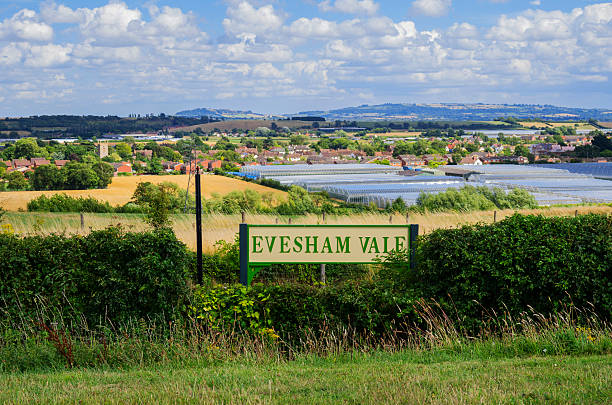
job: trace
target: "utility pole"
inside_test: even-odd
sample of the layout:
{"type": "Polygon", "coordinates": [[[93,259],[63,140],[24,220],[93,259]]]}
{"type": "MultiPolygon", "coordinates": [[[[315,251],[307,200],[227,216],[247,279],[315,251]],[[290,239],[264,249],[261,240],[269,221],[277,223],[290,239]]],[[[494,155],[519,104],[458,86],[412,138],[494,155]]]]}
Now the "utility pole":
{"type": "Polygon", "coordinates": [[[196,239],[197,261],[197,282],[201,285],[203,280],[202,257],[202,221],[201,216],[202,212],[201,199],[201,189],[200,174],[200,170],[198,166],[196,166],[195,181],[196,205],[196,239]]]}

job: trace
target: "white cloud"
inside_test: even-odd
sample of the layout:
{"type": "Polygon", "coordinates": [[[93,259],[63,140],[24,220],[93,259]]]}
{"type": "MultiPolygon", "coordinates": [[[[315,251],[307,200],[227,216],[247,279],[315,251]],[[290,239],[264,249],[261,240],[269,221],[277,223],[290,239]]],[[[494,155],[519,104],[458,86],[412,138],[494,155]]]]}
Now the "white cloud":
{"type": "Polygon", "coordinates": [[[12,43],[0,49],[0,65],[13,65],[19,63],[22,59],[23,54],[21,49],[14,43],[12,43]]]}
{"type": "Polygon", "coordinates": [[[540,6],[541,4],[541,0],[533,0],[529,2],[531,3],[529,4],[536,6],[540,6]]]}
{"type": "Polygon", "coordinates": [[[449,9],[451,5],[451,0],[415,0],[412,4],[412,8],[416,13],[421,14],[428,16],[435,17],[439,17],[447,14],[449,9]]]}
{"type": "Polygon", "coordinates": [[[236,36],[244,34],[253,34],[260,35],[271,34],[280,29],[283,23],[283,18],[277,14],[272,5],[267,5],[257,8],[246,1],[240,1],[237,5],[228,7],[227,12],[228,18],[223,19],[223,26],[228,34],[236,36]]]}
{"type": "Polygon", "coordinates": [[[0,39],[9,39],[40,42],[44,42],[52,40],[53,36],[53,30],[51,26],[39,20],[38,16],[33,10],[24,9],[14,14],[10,19],[6,19],[0,23],[0,39]]]}
{"type": "MultiPolygon", "coordinates": [[[[235,100],[288,97],[296,99],[329,100],[335,104],[354,101],[355,95],[363,94],[365,99],[390,94],[412,94],[416,97],[437,97],[492,94],[510,98],[516,94],[516,82],[531,83],[540,89],[557,88],[578,83],[599,83],[602,94],[608,90],[612,68],[612,3],[595,4],[567,11],[530,10],[499,17],[491,27],[459,21],[425,31],[417,22],[379,14],[378,2],[370,1],[318,1],[319,8],[352,15],[287,15],[279,5],[288,3],[269,0],[228,0],[228,8],[222,24],[225,35],[211,40],[199,24],[199,17],[188,10],[165,6],[134,7],[115,1],[93,8],[71,8],[62,4],[44,3],[39,14],[24,9],[0,22],[0,64],[4,79],[1,91],[5,101],[0,107],[0,113],[23,100],[45,104],[55,96],[68,100],[91,100],[94,93],[99,106],[106,102],[119,108],[127,103],[138,106],[181,99],[185,104],[227,99],[228,106],[235,100]],[[63,24],[54,44],[54,24],[63,24]]],[[[411,1],[413,11],[432,16],[445,15],[451,6],[451,0],[411,1]]]]}
{"type": "Polygon", "coordinates": [[[323,11],[334,11],[352,14],[362,14],[371,15],[375,14],[378,10],[379,6],[375,1],[371,0],[335,0],[334,4],[332,5],[330,0],[326,0],[318,4],[319,8],[323,11]]]}
{"type": "Polygon", "coordinates": [[[78,10],[74,10],[64,5],[59,5],[53,2],[44,2],[41,6],[40,10],[43,20],[48,23],[77,23],[81,21],[83,17],[83,9],[78,10]]]}
{"type": "Polygon", "coordinates": [[[31,47],[25,61],[25,65],[31,67],[48,67],[62,64],[68,62],[70,59],[71,46],[65,46],[52,44],[42,45],[44,46],[36,45],[31,47]]]}

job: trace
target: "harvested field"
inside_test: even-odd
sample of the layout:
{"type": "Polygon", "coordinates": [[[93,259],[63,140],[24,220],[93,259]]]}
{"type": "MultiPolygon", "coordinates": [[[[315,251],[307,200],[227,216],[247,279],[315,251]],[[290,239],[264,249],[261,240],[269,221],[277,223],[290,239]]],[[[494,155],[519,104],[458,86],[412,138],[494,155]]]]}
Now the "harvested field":
{"type": "Polygon", "coordinates": [[[551,125],[547,123],[543,122],[528,122],[522,121],[524,122],[519,122],[520,125],[527,128],[535,127],[538,128],[551,128],[551,125]]]}
{"type": "MultiPolygon", "coordinates": [[[[168,175],[164,176],[145,175],[141,176],[114,177],[112,182],[107,189],[79,190],[39,191],[0,192],[0,206],[9,211],[25,210],[29,201],[41,195],[50,195],[62,193],[75,197],[93,197],[99,200],[108,202],[112,205],[122,205],[129,202],[139,182],[150,182],[155,183],[168,182],[177,183],[182,189],[187,189],[188,175],[168,175]]],[[[261,193],[272,192],[279,199],[284,198],[284,192],[244,181],[216,175],[209,174],[202,176],[202,188],[204,197],[208,198],[214,193],[225,194],[230,192],[251,189],[261,193]]],[[[192,176],[191,185],[194,180],[192,176]]],[[[191,191],[195,190],[190,186],[191,191]]]]}
{"type": "MultiPolygon", "coordinates": [[[[35,213],[9,212],[3,222],[12,225],[16,233],[21,234],[35,233],[42,234],[56,233],[83,234],[87,233],[92,229],[102,229],[110,225],[122,224],[127,230],[140,231],[149,228],[143,221],[143,216],[138,214],[98,214],[88,213],[84,214],[84,229],[81,228],[80,215],[76,213],[35,213]]],[[[444,213],[410,214],[409,222],[419,224],[421,233],[428,233],[436,229],[457,227],[464,224],[491,223],[495,219],[500,220],[513,214],[514,210],[502,210],[495,215],[493,211],[485,211],[465,213],[452,212],[444,213]]],[[[241,221],[241,215],[232,215],[212,214],[203,217],[203,249],[208,252],[214,250],[214,243],[219,240],[233,241],[238,231],[238,226],[241,221]]],[[[325,223],[330,224],[405,224],[407,217],[399,215],[363,214],[362,215],[340,216],[327,215],[325,223]]],[[[563,216],[580,215],[589,213],[612,214],[612,206],[600,205],[602,206],[583,206],[561,207],[515,211],[524,214],[538,214],[546,216],[563,216]]],[[[195,215],[190,214],[173,215],[173,227],[178,237],[195,251],[195,215]]],[[[246,222],[254,224],[264,224],[287,223],[288,218],[269,215],[246,213],[246,222]]],[[[293,224],[317,224],[322,222],[322,217],[315,215],[307,215],[291,219],[293,224]]]]}
{"type": "Polygon", "coordinates": [[[412,132],[404,131],[392,131],[394,132],[382,133],[368,133],[365,135],[370,136],[375,136],[394,137],[417,137],[423,132],[419,131],[412,132]]]}

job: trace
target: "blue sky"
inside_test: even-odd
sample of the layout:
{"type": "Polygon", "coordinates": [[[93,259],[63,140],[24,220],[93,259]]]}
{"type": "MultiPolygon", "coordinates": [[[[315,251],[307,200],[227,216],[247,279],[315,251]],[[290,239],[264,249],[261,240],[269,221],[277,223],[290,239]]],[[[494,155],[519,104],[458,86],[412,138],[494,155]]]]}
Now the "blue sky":
{"type": "Polygon", "coordinates": [[[283,113],[387,102],[430,103],[445,102],[520,103],[612,108],[612,3],[589,0],[417,0],[393,1],[359,0],[225,0],[191,1],[4,0],[0,4],[0,116],[47,114],[88,114],[173,113],[179,110],[200,107],[247,109],[260,112],[283,113]]]}

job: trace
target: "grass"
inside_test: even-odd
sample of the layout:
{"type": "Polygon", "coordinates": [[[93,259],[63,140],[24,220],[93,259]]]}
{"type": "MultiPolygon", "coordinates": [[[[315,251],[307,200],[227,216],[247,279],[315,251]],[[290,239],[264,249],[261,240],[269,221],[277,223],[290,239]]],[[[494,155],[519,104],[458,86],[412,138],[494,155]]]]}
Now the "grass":
{"type": "Polygon", "coordinates": [[[434,304],[423,301],[414,308],[425,321],[421,328],[414,326],[403,332],[392,330],[384,335],[360,334],[349,328],[324,328],[318,333],[308,333],[294,345],[259,335],[247,335],[235,329],[212,328],[197,321],[155,323],[138,319],[126,325],[108,325],[91,329],[83,322],[62,326],[62,314],[47,318],[41,311],[40,318],[59,320],[59,324],[42,331],[25,318],[12,326],[0,319],[0,403],[326,403],[605,403],[612,395],[612,328],[590,311],[570,307],[548,316],[530,311],[514,317],[503,314],[484,319],[485,324],[477,336],[471,336],[434,304]],[[73,368],[67,370],[67,358],[48,337],[55,331],[68,339],[73,368]]]}
{"type": "MultiPolygon", "coordinates": [[[[187,189],[188,175],[167,175],[163,176],[149,175],[141,176],[126,176],[114,177],[112,182],[107,189],[81,190],[39,191],[0,192],[0,206],[9,211],[25,210],[29,201],[41,195],[48,196],[59,193],[64,193],[74,197],[93,197],[99,200],[106,201],[113,205],[122,205],[129,202],[139,182],[150,182],[154,183],[171,182],[178,184],[182,189],[187,189]]],[[[272,192],[276,198],[284,198],[285,192],[248,182],[223,176],[211,175],[204,175],[202,179],[202,191],[205,198],[209,198],[214,193],[226,194],[233,190],[242,191],[246,189],[251,189],[261,193],[272,192]]],[[[192,176],[189,191],[194,192],[194,180],[192,176]]]]}
{"type": "Polygon", "coordinates": [[[612,398],[612,356],[556,357],[496,360],[440,361],[425,361],[409,352],[378,353],[326,358],[309,357],[289,362],[269,361],[257,364],[236,362],[190,368],[170,367],[121,371],[117,370],[88,370],[0,375],[0,402],[9,404],[34,403],[321,403],[566,403],[601,404],[612,398]]]}
{"type": "Polygon", "coordinates": [[[470,336],[433,305],[423,302],[416,310],[426,321],[426,329],[412,328],[408,334],[392,331],[385,336],[360,335],[351,330],[325,330],[320,334],[308,334],[293,347],[281,341],[246,335],[235,330],[211,329],[197,322],[156,324],[141,319],[118,329],[90,329],[84,324],[72,324],[68,335],[75,368],[66,369],[66,361],[48,340],[49,335],[29,326],[24,320],[15,330],[3,326],[0,342],[0,402],[5,403],[299,403],[519,403],[605,403],[612,395],[612,335],[610,326],[588,310],[580,311],[572,307],[549,316],[531,312],[514,317],[503,314],[485,320],[487,326],[479,336],[470,336]]]}
{"type": "MultiPolygon", "coordinates": [[[[142,215],[136,214],[104,214],[84,213],[84,229],[81,228],[80,215],[75,213],[6,212],[4,223],[11,224],[16,233],[21,234],[35,233],[44,234],[64,232],[82,234],[87,233],[90,229],[102,229],[110,225],[123,224],[128,230],[141,231],[147,228],[142,215]]],[[[410,223],[420,224],[420,233],[428,233],[435,229],[455,227],[464,224],[472,224],[480,222],[491,223],[494,218],[500,220],[516,212],[524,214],[539,214],[547,216],[566,216],[589,213],[612,214],[612,207],[607,205],[555,207],[528,210],[500,210],[495,213],[491,211],[484,211],[464,213],[455,212],[416,214],[411,214],[409,218],[410,223]]],[[[214,214],[203,217],[203,245],[206,252],[214,251],[214,243],[219,240],[232,241],[238,231],[238,226],[242,219],[241,215],[231,215],[214,214]]],[[[367,214],[348,216],[335,216],[327,215],[326,220],[327,224],[406,224],[406,217],[401,215],[367,214]]],[[[178,237],[195,251],[195,215],[185,214],[173,215],[173,228],[178,237]]],[[[269,215],[247,213],[246,218],[247,223],[262,224],[287,223],[288,218],[269,215]]],[[[308,215],[291,219],[293,224],[313,224],[322,223],[322,217],[315,215],[308,215]]],[[[239,184],[254,185],[251,183],[239,182],[239,184]]]]}

